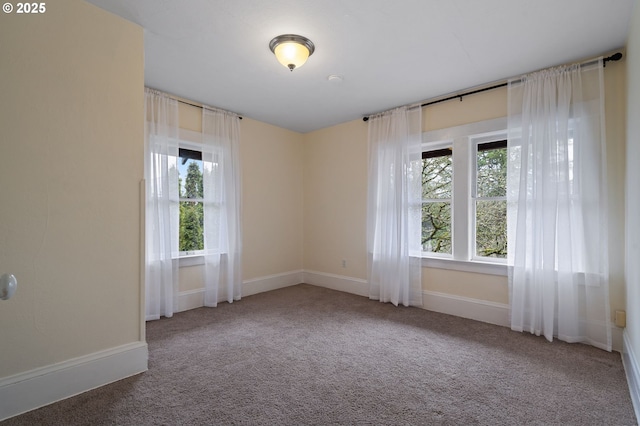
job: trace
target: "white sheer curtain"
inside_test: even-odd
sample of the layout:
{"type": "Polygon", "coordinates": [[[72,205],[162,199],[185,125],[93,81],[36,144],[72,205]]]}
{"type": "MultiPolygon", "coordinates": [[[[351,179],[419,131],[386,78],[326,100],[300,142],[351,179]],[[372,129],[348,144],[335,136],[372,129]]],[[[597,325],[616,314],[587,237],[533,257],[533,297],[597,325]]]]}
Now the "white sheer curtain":
{"type": "Polygon", "coordinates": [[[239,117],[229,112],[203,107],[203,152],[204,228],[205,258],[205,306],[217,306],[218,299],[230,302],[241,299],[241,253],[242,249],[241,220],[241,187],[239,157],[239,117]]]}
{"type": "Polygon", "coordinates": [[[509,82],[508,150],[509,154],[508,181],[508,249],[512,329],[543,335],[550,341],[555,337],[566,342],[583,342],[611,351],[609,302],[608,247],[604,115],[603,68],[601,59],[594,65],[575,65],[540,71],[509,82]]]}
{"type": "Polygon", "coordinates": [[[368,266],[368,277],[371,299],[407,306],[422,306],[420,243],[421,235],[421,156],[422,112],[420,107],[402,107],[370,118],[368,125],[368,146],[369,152],[367,226],[368,266]]]}
{"type": "Polygon", "coordinates": [[[158,319],[162,316],[171,317],[177,304],[177,285],[178,281],[177,266],[172,259],[177,258],[178,244],[179,197],[177,168],[178,146],[178,106],[176,101],[159,92],[145,88],[145,180],[146,184],[145,257],[145,274],[146,320],[158,319]]]}

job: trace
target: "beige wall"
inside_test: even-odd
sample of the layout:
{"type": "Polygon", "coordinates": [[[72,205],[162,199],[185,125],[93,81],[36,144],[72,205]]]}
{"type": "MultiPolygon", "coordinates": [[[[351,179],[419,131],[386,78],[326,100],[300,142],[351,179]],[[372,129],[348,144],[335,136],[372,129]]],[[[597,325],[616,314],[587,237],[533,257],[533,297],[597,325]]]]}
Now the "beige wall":
{"type": "MultiPolygon", "coordinates": [[[[303,270],[303,219],[302,214],[303,192],[303,175],[301,134],[250,119],[245,117],[240,123],[240,162],[242,170],[243,206],[242,230],[243,234],[243,280],[249,280],[289,272],[303,270]]],[[[202,266],[180,267],[179,284],[179,291],[183,292],[204,288],[202,266]]],[[[202,109],[180,103],[179,108],[180,127],[192,131],[201,132],[202,120],[202,109]]]]}
{"type": "Polygon", "coordinates": [[[359,120],[306,134],[304,136],[304,269],[314,271],[365,279],[366,275],[367,260],[366,253],[366,209],[367,187],[367,124],[359,120]],[[342,268],[342,260],[346,260],[346,267],[342,268]]]}
{"type": "Polygon", "coordinates": [[[609,242],[610,298],[611,314],[614,318],[616,310],[626,310],[626,305],[624,273],[625,269],[625,182],[626,96],[626,58],[618,62],[608,62],[604,71],[607,151],[608,196],[609,214],[609,242]]]}
{"type": "Polygon", "coordinates": [[[303,172],[301,134],[245,118],[241,125],[241,161],[243,186],[243,278],[247,280],[275,274],[301,270],[303,266],[303,216],[302,212],[303,194],[303,172]]]}
{"type": "MultiPolygon", "coordinates": [[[[367,124],[360,119],[304,135],[304,269],[366,280],[366,209],[367,175],[367,124]],[[342,259],[347,261],[346,269],[342,267],[342,259]]],[[[610,298],[612,310],[625,309],[624,271],[624,166],[625,65],[623,61],[608,64],[605,71],[606,109],[608,149],[609,192],[611,211],[610,225],[611,233],[611,285],[610,298]]],[[[507,87],[464,97],[463,101],[453,100],[424,107],[423,130],[429,131],[507,116],[507,87]]],[[[506,276],[471,273],[431,268],[425,268],[423,272],[423,290],[500,303],[508,304],[508,285],[506,276]]]]}
{"type": "MultiPolygon", "coordinates": [[[[368,152],[367,147],[367,124],[360,119],[304,135],[304,181],[305,253],[304,266],[306,270],[345,276],[358,279],[366,279],[366,213],[368,152]],[[347,260],[346,269],[342,267],[342,259],[347,260]]],[[[428,131],[506,116],[506,88],[466,97],[463,102],[448,101],[425,108],[423,118],[423,130],[428,131]]],[[[501,303],[508,303],[507,281],[505,276],[478,274],[430,268],[424,268],[422,289],[501,303]]]]}
{"type": "Polygon", "coordinates": [[[464,97],[462,101],[456,100],[447,101],[429,106],[423,108],[423,130],[428,131],[458,126],[470,123],[498,118],[507,116],[507,87],[496,89],[464,97]]]}
{"type": "Polygon", "coordinates": [[[0,302],[0,378],[122,345],[143,340],[140,286],[140,182],[143,176],[143,32],[139,27],[80,0],[57,0],[48,4],[44,15],[0,14],[0,59],[2,66],[0,82],[0,201],[0,273],[13,273],[18,278],[18,290],[12,299],[0,302]]]}
{"type": "MultiPolygon", "coordinates": [[[[627,76],[628,80],[626,157],[629,164],[627,168],[626,181],[627,206],[626,213],[627,222],[626,243],[626,258],[627,262],[626,277],[627,322],[626,335],[631,350],[636,357],[640,356],[640,218],[640,169],[637,164],[640,159],[640,5],[636,2],[631,20],[631,26],[627,49],[627,76]]],[[[635,363],[636,367],[640,361],[636,358],[635,363]]]]}

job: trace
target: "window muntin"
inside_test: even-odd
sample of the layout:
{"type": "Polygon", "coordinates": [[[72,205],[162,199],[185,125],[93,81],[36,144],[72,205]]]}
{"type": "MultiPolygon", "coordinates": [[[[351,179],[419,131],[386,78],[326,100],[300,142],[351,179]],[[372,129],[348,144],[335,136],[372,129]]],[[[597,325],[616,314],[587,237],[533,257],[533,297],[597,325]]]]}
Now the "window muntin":
{"type": "Polygon", "coordinates": [[[486,258],[507,259],[507,209],[506,198],[507,176],[507,140],[500,140],[475,144],[475,162],[474,169],[475,173],[473,199],[474,212],[473,217],[474,229],[473,248],[473,257],[486,258]]]}
{"type": "Polygon", "coordinates": [[[422,153],[422,230],[421,243],[423,252],[452,255],[452,220],[451,211],[453,180],[453,171],[452,152],[450,148],[428,150],[422,153]]]}

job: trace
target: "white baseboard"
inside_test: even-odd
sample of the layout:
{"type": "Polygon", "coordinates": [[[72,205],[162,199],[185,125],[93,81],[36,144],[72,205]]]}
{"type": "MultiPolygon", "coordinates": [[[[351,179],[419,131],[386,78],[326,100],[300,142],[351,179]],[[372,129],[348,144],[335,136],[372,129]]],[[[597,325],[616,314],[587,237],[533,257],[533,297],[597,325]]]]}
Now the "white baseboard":
{"type": "Polygon", "coordinates": [[[146,342],[135,342],[33,370],[0,379],[0,421],[82,393],[145,371],[148,367],[148,348],[146,342]]]}
{"type": "MultiPolygon", "coordinates": [[[[242,290],[242,297],[248,296],[264,292],[278,289],[303,283],[303,270],[298,270],[260,277],[243,281],[242,290]]],[[[204,288],[180,292],[178,294],[178,308],[175,312],[180,312],[205,306],[204,305],[204,288]]],[[[227,300],[225,296],[220,296],[218,302],[223,302],[227,300]]]]}
{"type": "Polygon", "coordinates": [[[430,291],[423,291],[423,308],[428,310],[452,315],[502,326],[510,327],[509,310],[509,305],[505,304],[464,297],[448,294],[430,291]]]}
{"type": "Polygon", "coordinates": [[[305,270],[304,273],[304,283],[310,284],[335,290],[342,291],[362,296],[368,297],[369,293],[368,284],[366,280],[349,277],[345,276],[305,270]]]}
{"type": "MultiPolygon", "coordinates": [[[[244,281],[241,295],[246,296],[303,283],[368,297],[369,291],[367,280],[340,275],[307,270],[299,270],[261,277],[244,281]]],[[[504,326],[509,326],[509,305],[435,292],[423,291],[423,308],[434,311],[504,326]]],[[[196,308],[203,306],[203,289],[199,289],[180,293],[178,299],[179,311],[196,308]]]]}
{"type": "Polygon", "coordinates": [[[623,334],[624,328],[617,327],[612,321],[610,325],[612,340],[612,351],[616,351],[622,353],[624,347],[623,338],[623,334]]]}
{"type": "MultiPolygon", "coordinates": [[[[428,310],[452,315],[511,328],[510,319],[510,305],[459,296],[450,294],[428,291],[423,290],[423,308],[428,310]]],[[[623,347],[622,329],[611,325],[612,345],[612,350],[621,352],[623,347]]]]}
{"type": "Polygon", "coordinates": [[[628,339],[628,335],[625,329],[623,333],[623,342],[622,359],[625,372],[636,417],[636,419],[640,421],[640,369],[638,364],[638,360],[628,339]]]}
{"type": "MultiPolygon", "coordinates": [[[[307,270],[298,270],[246,280],[243,284],[242,295],[247,296],[303,283],[368,297],[369,291],[367,280],[340,275],[307,270]]],[[[429,310],[502,326],[510,327],[510,306],[505,304],[443,293],[423,290],[423,308],[429,310]]],[[[178,293],[178,312],[204,306],[204,288],[178,293]]],[[[612,337],[612,349],[616,351],[622,351],[622,329],[611,325],[612,337]]]]}
{"type": "Polygon", "coordinates": [[[204,288],[199,289],[180,292],[178,292],[178,304],[176,312],[181,312],[192,309],[198,308],[204,306],[204,288]]]}
{"type": "MultiPolygon", "coordinates": [[[[510,326],[509,315],[509,306],[505,304],[457,296],[449,294],[427,291],[423,291],[423,308],[429,310],[503,326],[510,326]]],[[[367,280],[313,271],[304,271],[304,283],[346,292],[366,297],[370,296],[367,280]]]]}
{"type": "Polygon", "coordinates": [[[266,276],[243,281],[242,296],[248,296],[264,292],[296,285],[304,282],[303,277],[303,271],[298,269],[297,271],[293,271],[266,276]]]}

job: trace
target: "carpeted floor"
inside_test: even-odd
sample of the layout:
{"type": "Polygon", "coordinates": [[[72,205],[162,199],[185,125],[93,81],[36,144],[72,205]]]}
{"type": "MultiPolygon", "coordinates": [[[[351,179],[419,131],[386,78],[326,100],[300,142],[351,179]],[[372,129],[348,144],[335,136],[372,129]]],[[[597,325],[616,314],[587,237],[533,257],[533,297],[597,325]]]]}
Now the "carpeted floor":
{"type": "Polygon", "coordinates": [[[236,303],[219,305],[218,309],[200,308],[146,324],[150,354],[148,372],[5,421],[6,425],[145,425],[230,424],[265,425],[346,424],[353,425],[413,425],[436,424],[465,425],[630,425],[636,422],[619,353],[608,353],[582,344],[549,343],[542,338],[510,331],[506,328],[413,308],[398,308],[358,296],[307,285],[301,285],[247,297],[236,303]]]}

